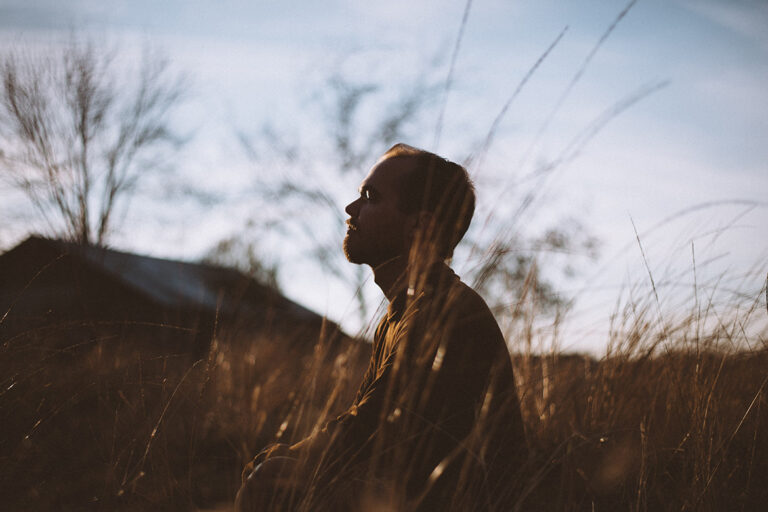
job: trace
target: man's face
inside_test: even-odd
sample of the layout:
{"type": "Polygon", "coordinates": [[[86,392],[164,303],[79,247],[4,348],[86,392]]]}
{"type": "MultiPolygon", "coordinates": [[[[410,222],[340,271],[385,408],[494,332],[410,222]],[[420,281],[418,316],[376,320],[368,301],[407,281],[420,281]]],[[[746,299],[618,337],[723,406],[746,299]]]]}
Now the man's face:
{"type": "Polygon", "coordinates": [[[409,159],[405,157],[395,157],[378,162],[363,181],[360,187],[360,196],[346,207],[345,211],[351,217],[347,221],[348,229],[343,245],[346,257],[351,263],[366,264],[375,267],[398,256],[407,254],[410,230],[412,226],[413,215],[403,213],[398,207],[401,178],[409,169],[409,159]]]}

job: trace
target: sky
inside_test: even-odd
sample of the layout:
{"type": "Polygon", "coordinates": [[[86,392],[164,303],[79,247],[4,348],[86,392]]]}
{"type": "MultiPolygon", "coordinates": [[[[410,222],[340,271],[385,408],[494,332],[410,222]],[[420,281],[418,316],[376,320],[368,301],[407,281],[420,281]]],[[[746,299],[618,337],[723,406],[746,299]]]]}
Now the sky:
{"type": "MultiPolygon", "coordinates": [[[[668,288],[660,288],[661,302],[685,301],[680,288],[690,289],[695,257],[698,284],[724,276],[748,296],[758,297],[768,265],[768,5],[765,1],[687,0],[641,0],[635,3],[596,51],[596,44],[628,3],[580,0],[574,2],[477,0],[471,3],[448,93],[438,97],[433,116],[445,105],[441,136],[436,146],[432,122],[412,127],[409,142],[460,160],[486,133],[526,73],[565,28],[565,33],[518,94],[500,121],[487,155],[472,172],[478,185],[480,222],[490,223],[530,182],[522,180],[535,165],[558,158],[575,139],[579,150],[545,182],[535,181],[539,202],[524,226],[531,231],[575,216],[601,240],[601,259],[584,265],[579,279],[563,280],[562,287],[581,299],[565,349],[600,349],[600,332],[618,297],[630,282],[649,287],[648,276],[670,276],[668,288]],[[617,113],[604,115],[647,88],[655,90],[617,113]]],[[[322,101],[317,99],[332,72],[380,84],[382,105],[423,75],[446,77],[467,2],[441,0],[373,2],[336,1],[186,1],[0,0],[0,44],[4,48],[54,45],[73,28],[114,41],[130,56],[149,40],[190,77],[191,94],[174,120],[191,138],[174,163],[182,176],[216,190],[249,185],[254,171],[235,139],[234,132],[257,133],[265,121],[281,127],[284,137],[321,148],[322,101]]],[[[220,238],[236,233],[261,205],[245,196],[204,207],[157,206],[148,213],[135,204],[111,242],[117,248],[171,258],[197,259],[220,238]]],[[[278,240],[266,236],[264,250],[283,263],[282,284],[288,296],[332,318],[353,332],[362,326],[351,312],[350,290],[297,259],[278,240]]],[[[0,187],[0,212],[8,219],[0,225],[0,249],[9,248],[38,226],[26,215],[24,199],[0,187]]],[[[352,184],[347,197],[340,195],[340,210],[357,192],[352,184]]],[[[364,167],[349,183],[361,180],[367,171],[364,167]]],[[[369,282],[365,293],[374,298],[377,292],[369,282]]]]}

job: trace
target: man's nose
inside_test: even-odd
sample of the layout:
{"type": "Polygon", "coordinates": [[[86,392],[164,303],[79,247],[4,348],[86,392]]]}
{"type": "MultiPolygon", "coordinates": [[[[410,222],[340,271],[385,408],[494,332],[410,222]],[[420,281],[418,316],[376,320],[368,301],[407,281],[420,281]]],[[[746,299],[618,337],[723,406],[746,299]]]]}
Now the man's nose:
{"type": "Polygon", "coordinates": [[[352,217],[355,217],[358,207],[358,203],[359,199],[348,204],[345,208],[345,212],[352,217]]]}

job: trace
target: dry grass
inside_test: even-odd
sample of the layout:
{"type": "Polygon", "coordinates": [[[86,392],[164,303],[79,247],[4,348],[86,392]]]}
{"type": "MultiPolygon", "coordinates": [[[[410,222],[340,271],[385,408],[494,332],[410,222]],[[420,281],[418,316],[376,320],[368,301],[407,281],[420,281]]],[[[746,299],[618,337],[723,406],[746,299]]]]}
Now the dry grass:
{"type": "MultiPolygon", "coordinates": [[[[60,329],[31,332],[2,341],[0,404],[0,496],[6,510],[192,510],[232,501],[243,464],[267,442],[298,440],[349,403],[366,364],[367,351],[358,347],[331,354],[322,343],[293,343],[289,340],[253,339],[246,343],[227,340],[225,330],[212,344],[207,361],[137,349],[137,341],[96,331],[60,329]]],[[[749,335],[744,327],[757,312],[757,303],[735,316],[732,305],[717,312],[713,306],[659,324],[657,307],[651,298],[646,304],[630,303],[616,313],[608,351],[602,359],[556,353],[543,356],[525,354],[513,356],[532,457],[518,500],[519,510],[759,510],[768,500],[768,426],[765,390],[768,374],[765,328],[749,335]]]]}

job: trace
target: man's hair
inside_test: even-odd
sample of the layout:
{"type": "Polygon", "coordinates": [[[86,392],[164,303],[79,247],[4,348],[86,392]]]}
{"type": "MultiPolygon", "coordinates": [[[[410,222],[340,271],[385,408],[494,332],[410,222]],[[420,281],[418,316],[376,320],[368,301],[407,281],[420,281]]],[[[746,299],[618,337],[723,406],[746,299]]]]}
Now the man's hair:
{"type": "Polygon", "coordinates": [[[401,193],[398,206],[405,214],[425,211],[434,214],[437,233],[432,234],[438,245],[441,257],[447,258],[452,256],[454,248],[463,237],[471,222],[475,207],[475,193],[473,184],[466,169],[460,165],[427,151],[398,142],[382,156],[382,160],[398,157],[407,157],[412,159],[414,165],[403,177],[400,184],[401,193]]]}

